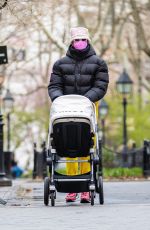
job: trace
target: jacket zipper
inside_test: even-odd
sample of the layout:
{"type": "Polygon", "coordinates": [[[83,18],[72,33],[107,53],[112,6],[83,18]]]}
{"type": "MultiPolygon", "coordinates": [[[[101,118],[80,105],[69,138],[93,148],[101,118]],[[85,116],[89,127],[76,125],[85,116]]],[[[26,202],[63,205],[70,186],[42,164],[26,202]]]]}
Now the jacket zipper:
{"type": "Polygon", "coordinates": [[[78,62],[76,62],[75,67],[75,93],[77,94],[78,93],[77,90],[77,82],[78,68],[78,62]]]}
{"type": "Polygon", "coordinates": [[[77,80],[78,77],[80,79],[81,72],[80,74],[81,70],[81,66],[82,62],[81,61],[77,61],[75,65],[75,93],[79,94],[80,92],[80,87],[78,87],[77,80]]]}

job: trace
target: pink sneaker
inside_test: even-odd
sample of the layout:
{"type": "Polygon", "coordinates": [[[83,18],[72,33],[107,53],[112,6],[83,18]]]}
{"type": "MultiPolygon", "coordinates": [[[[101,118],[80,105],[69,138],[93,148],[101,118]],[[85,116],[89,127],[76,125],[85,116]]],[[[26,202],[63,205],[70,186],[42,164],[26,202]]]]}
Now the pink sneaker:
{"type": "Polygon", "coordinates": [[[78,195],[77,193],[68,193],[65,199],[66,199],[66,202],[73,202],[77,200],[75,199],[79,196],[78,195]]]}
{"type": "Polygon", "coordinates": [[[89,192],[83,192],[82,194],[81,192],[80,203],[90,203],[90,196],[89,192]]]}

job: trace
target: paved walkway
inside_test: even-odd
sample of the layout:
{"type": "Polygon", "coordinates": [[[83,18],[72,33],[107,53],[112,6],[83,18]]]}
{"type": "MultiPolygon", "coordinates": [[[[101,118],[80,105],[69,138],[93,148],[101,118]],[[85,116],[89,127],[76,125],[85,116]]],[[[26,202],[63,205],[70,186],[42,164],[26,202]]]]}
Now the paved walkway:
{"type": "Polygon", "coordinates": [[[65,194],[57,193],[56,206],[54,207],[45,207],[43,203],[43,182],[35,182],[28,180],[17,180],[13,182],[13,187],[6,187],[0,188],[0,197],[7,201],[6,206],[0,205],[0,229],[7,230],[24,230],[33,229],[47,230],[62,229],[60,230],[75,229],[85,229],[120,230],[126,230],[129,228],[135,230],[150,230],[150,181],[120,182],[104,182],[105,202],[104,206],[100,206],[98,202],[98,194],[93,207],[89,204],[80,204],[79,199],[77,202],[70,204],[66,204],[64,200],[65,194]]]}

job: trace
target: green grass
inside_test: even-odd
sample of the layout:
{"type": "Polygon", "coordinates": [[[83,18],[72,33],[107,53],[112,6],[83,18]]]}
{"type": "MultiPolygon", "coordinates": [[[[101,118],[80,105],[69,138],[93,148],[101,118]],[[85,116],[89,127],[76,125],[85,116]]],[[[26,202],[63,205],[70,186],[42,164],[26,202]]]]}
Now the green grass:
{"type": "Polygon", "coordinates": [[[28,171],[22,174],[20,178],[32,178],[32,174],[33,174],[32,170],[28,170],[28,171]]]}
{"type": "MultiPolygon", "coordinates": [[[[137,167],[131,168],[123,168],[120,167],[116,168],[104,168],[103,171],[104,178],[131,178],[139,178],[143,177],[143,175],[142,168],[137,167]]],[[[62,174],[66,174],[66,173],[65,169],[59,169],[58,172],[62,174]]]]}
{"type": "Polygon", "coordinates": [[[143,176],[142,169],[143,168],[134,167],[136,168],[122,168],[118,167],[120,168],[104,168],[103,171],[104,178],[129,178],[133,177],[131,178],[136,177],[141,178],[143,176]]]}

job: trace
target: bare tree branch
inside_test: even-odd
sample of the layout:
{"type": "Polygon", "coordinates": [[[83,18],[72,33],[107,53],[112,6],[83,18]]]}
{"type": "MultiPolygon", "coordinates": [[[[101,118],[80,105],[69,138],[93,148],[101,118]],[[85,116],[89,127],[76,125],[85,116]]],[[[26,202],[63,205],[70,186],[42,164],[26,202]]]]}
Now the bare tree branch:
{"type": "Polygon", "coordinates": [[[38,25],[50,41],[58,47],[61,51],[65,51],[66,50],[66,46],[59,40],[58,40],[50,33],[49,33],[40,20],[37,20],[37,23],[38,25]]]}
{"type": "Polygon", "coordinates": [[[47,89],[47,85],[40,85],[42,86],[38,86],[34,89],[26,93],[22,94],[18,93],[19,94],[15,93],[17,94],[14,93],[15,96],[28,96],[42,89],[47,89]]]}
{"type": "Polygon", "coordinates": [[[144,51],[149,57],[150,55],[150,48],[147,42],[147,41],[143,25],[142,26],[142,21],[140,17],[139,11],[137,7],[136,2],[135,0],[130,0],[130,2],[133,12],[133,16],[135,23],[137,35],[137,39],[139,39],[139,43],[140,49],[144,51]]]}

